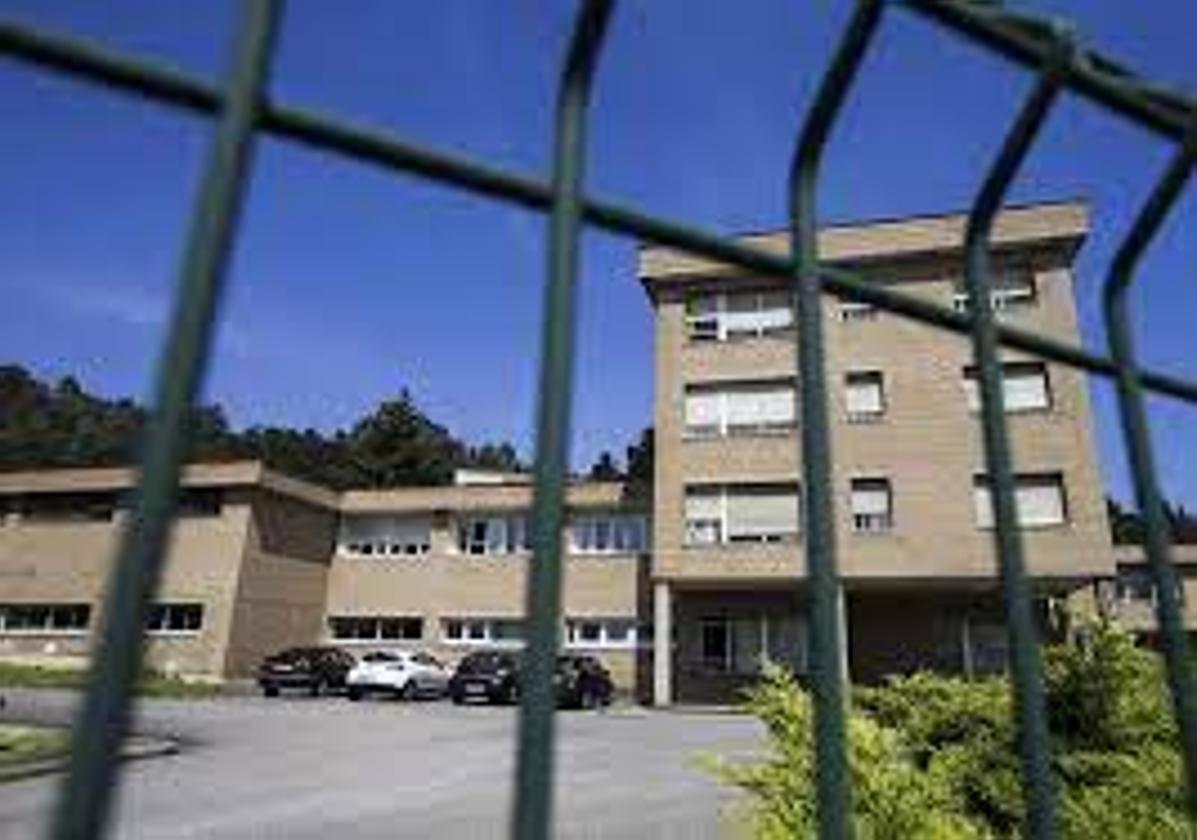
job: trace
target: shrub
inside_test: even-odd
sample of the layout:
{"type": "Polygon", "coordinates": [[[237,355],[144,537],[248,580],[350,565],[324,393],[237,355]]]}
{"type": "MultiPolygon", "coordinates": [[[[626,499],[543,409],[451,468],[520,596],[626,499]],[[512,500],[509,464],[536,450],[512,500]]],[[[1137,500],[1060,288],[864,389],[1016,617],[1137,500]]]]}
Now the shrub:
{"type": "MultiPolygon", "coordinates": [[[[878,687],[855,690],[855,709],[848,719],[848,750],[858,836],[866,838],[957,838],[1008,837],[1017,834],[1024,809],[1008,680],[999,677],[973,681],[924,673],[895,678],[878,687]]],[[[1071,643],[1045,648],[1045,683],[1062,837],[1192,838],[1195,831],[1186,817],[1181,764],[1159,656],[1135,647],[1130,636],[1107,623],[1084,625],[1071,643]]],[[[773,669],[747,694],[747,708],[765,722],[770,750],[766,760],[750,764],[712,763],[720,778],[748,792],[748,823],[758,838],[815,836],[813,716],[809,698],[787,673],[773,669]]]]}

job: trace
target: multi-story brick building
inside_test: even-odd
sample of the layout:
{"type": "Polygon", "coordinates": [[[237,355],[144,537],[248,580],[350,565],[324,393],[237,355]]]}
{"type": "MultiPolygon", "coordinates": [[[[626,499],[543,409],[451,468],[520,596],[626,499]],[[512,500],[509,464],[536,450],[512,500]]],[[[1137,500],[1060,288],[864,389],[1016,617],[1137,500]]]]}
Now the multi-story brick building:
{"type": "MultiPolygon", "coordinates": [[[[602,655],[624,688],[661,703],[726,699],[769,659],[805,671],[804,583],[794,321],[784,284],[662,249],[644,249],[638,271],[655,311],[655,477],[651,495],[640,499],[619,483],[579,482],[569,486],[562,627],[564,645],[602,655]]],[[[263,654],[286,645],[327,641],[358,648],[417,645],[451,658],[472,647],[518,644],[529,555],[527,521],[532,492],[526,476],[462,475],[454,486],[333,493],[250,464],[194,465],[185,474],[182,508],[148,635],[151,664],[185,672],[245,676],[263,654]]],[[[1006,646],[968,340],[862,306],[826,300],[825,319],[838,555],[844,582],[845,658],[856,680],[919,667],[978,672],[1003,666],[1006,646]]],[[[0,474],[0,652],[85,653],[93,636],[132,472],[106,469],[0,474]]],[[[1087,592],[1125,570],[1119,603],[1141,602],[1133,557],[1114,559],[1083,374],[1004,350],[1004,385],[1028,565],[1039,601],[1087,592]]],[[[996,308],[1002,321],[1079,341],[1071,266],[1088,225],[1083,205],[1060,202],[1006,210],[995,234],[996,308]]],[[[963,216],[950,215],[831,227],[820,233],[822,257],[906,293],[960,308],[963,216]]],[[[786,251],[786,235],[764,234],[744,240],[755,247],[786,251]]]]}
{"type": "MultiPolygon", "coordinates": [[[[799,496],[800,446],[796,422],[794,317],[784,284],[660,248],[642,251],[639,274],[656,312],[656,461],[652,574],[655,622],[654,694],[658,702],[719,697],[754,674],[763,655],[804,670],[803,567],[799,496]]],[[[826,299],[824,314],[838,558],[845,583],[844,616],[849,671],[858,680],[919,666],[970,670],[993,667],[1004,661],[1004,637],[970,344],[966,340],[871,308],[826,299]]],[[[1111,577],[1114,569],[1085,379],[1078,371],[1004,352],[1004,390],[1018,481],[1017,493],[1029,569],[1040,599],[1067,594],[1096,577],[1111,577]]],[[[1071,264],[1087,230],[1084,206],[1066,202],[1006,210],[999,218],[994,238],[995,306],[1002,320],[1064,339],[1078,339],[1071,264]]],[[[963,216],[951,215],[829,227],[820,233],[820,256],[880,284],[948,306],[962,307],[963,216]]],[[[762,234],[742,241],[760,249],[788,252],[787,234],[762,234]]]]}

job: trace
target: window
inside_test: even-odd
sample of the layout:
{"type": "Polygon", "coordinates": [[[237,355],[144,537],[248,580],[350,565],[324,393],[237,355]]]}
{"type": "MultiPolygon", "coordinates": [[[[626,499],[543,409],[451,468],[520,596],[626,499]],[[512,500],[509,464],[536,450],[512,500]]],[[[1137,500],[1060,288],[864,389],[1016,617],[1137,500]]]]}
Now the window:
{"type": "MultiPolygon", "coordinates": [[[[1157,598],[1157,590],[1150,570],[1144,567],[1136,567],[1118,566],[1116,582],[1116,596],[1119,601],[1128,604],[1139,602],[1155,605],[1157,598]]],[[[1183,604],[1184,600],[1184,580],[1178,571],[1175,577],[1178,600],[1183,604]]]]}
{"type": "Polygon", "coordinates": [[[875,320],[878,315],[878,310],[874,305],[862,302],[852,301],[841,301],[839,305],[839,317],[841,321],[875,320]]]}
{"type": "Polygon", "coordinates": [[[572,552],[582,554],[614,554],[637,553],[644,551],[647,547],[645,518],[639,515],[609,514],[573,517],[570,526],[570,547],[572,552]]]}
{"type": "Polygon", "coordinates": [[[419,640],[423,638],[423,620],[418,617],[388,616],[337,616],[329,618],[330,633],[333,639],[343,641],[368,641],[419,640]]]}
{"type": "Polygon", "coordinates": [[[858,533],[880,533],[889,532],[893,527],[892,492],[889,480],[885,478],[860,478],[851,480],[850,490],[853,530],[858,533]]]}
{"type": "Polygon", "coordinates": [[[177,501],[176,512],[177,517],[217,517],[221,515],[223,503],[223,492],[215,488],[185,488],[180,494],[177,501]]]}
{"type": "Polygon", "coordinates": [[[18,509],[23,520],[40,523],[75,522],[100,522],[113,520],[118,500],[118,494],[114,492],[67,492],[65,493],[38,493],[23,495],[18,504],[18,509]]]}
{"type": "Polygon", "coordinates": [[[685,543],[691,546],[710,545],[733,542],[774,542],[796,539],[798,532],[798,493],[796,484],[762,484],[758,485],[716,485],[687,487],[685,503],[685,543]]]}
{"type": "Polygon", "coordinates": [[[755,292],[756,291],[694,296],[687,301],[686,315],[688,336],[691,341],[718,341],[774,335],[791,329],[793,324],[793,310],[787,293],[783,291],[755,292]]]}
{"type": "Polygon", "coordinates": [[[528,525],[528,518],[524,515],[494,515],[490,516],[469,517],[458,523],[458,548],[461,553],[473,555],[503,555],[527,552],[531,550],[531,537],[528,525]]]}
{"type": "Polygon", "coordinates": [[[849,422],[872,422],[881,419],[885,412],[884,378],[881,371],[856,371],[845,374],[845,409],[849,422]]]}
{"type": "MultiPolygon", "coordinates": [[[[1015,500],[1018,523],[1022,528],[1048,527],[1066,523],[1066,502],[1062,475],[1058,473],[1020,474],[1015,477],[1015,500]]],[[[976,520],[979,528],[994,528],[994,518],[989,482],[986,476],[975,476],[974,481],[974,495],[976,520]]]]}
{"type": "Polygon", "coordinates": [[[639,636],[637,624],[634,619],[571,619],[566,622],[565,644],[571,648],[612,648],[635,647],[639,636]]]}
{"type": "Polygon", "coordinates": [[[430,551],[431,537],[431,527],[428,519],[421,517],[369,516],[347,516],[342,518],[338,543],[341,553],[354,557],[408,557],[425,555],[430,551]]]}
{"type": "MultiPolygon", "coordinates": [[[[1007,413],[1047,410],[1051,404],[1050,389],[1046,365],[1040,362],[1013,362],[1002,364],[1003,405],[1007,413]]],[[[963,381],[969,410],[980,411],[980,398],[977,368],[970,366],[965,368],[963,381]]]]}
{"type": "Polygon", "coordinates": [[[86,603],[55,603],[51,604],[0,604],[0,633],[23,633],[32,634],[79,633],[87,630],[90,622],[91,606],[86,603]]]}
{"type": "Polygon", "coordinates": [[[196,603],[161,603],[152,605],[146,619],[145,629],[147,633],[178,634],[198,633],[201,629],[203,622],[203,605],[196,603]]]}
{"type": "Polygon", "coordinates": [[[442,621],[442,637],[447,643],[468,644],[510,644],[517,645],[522,643],[524,634],[522,619],[493,619],[453,618],[442,621]]]}
{"type": "Polygon", "coordinates": [[[793,384],[781,382],[747,382],[714,386],[704,385],[687,387],[685,402],[685,433],[687,437],[696,438],[730,435],[755,435],[787,433],[795,427],[795,395],[793,384]]]}
{"type": "MultiPolygon", "coordinates": [[[[1037,303],[1037,289],[1033,271],[1024,268],[994,273],[991,282],[991,304],[994,311],[999,312],[1034,307],[1037,303]]],[[[968,310],[969,297],[967,291],[961,291],[954,294],[953,305],[957,311],[964,312],[968,310]]]]}

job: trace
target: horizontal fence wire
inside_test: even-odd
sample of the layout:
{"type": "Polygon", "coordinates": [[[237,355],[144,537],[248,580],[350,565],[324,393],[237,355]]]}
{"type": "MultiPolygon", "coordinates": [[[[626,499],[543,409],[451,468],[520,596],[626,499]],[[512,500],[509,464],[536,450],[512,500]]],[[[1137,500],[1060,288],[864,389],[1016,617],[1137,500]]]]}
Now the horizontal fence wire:
{"type": "MultiPolygon", "coordinates": [[[[156,408],[145,450],[137,510],[122,538],[121,558],[109,596],[109,617],[78,728],[71,769],[54,823],[57,837],[100,837],[115,781],[115,748],[127,723],[141,618],[155,588],[179,477],[183,418],[201,380],[255,132],[259,132],[550,214],[550,248],[538,426],[535,509],[545,531],[562,516],[574,332],[573,295],[581,223],[713,260],[726,267],[793,282],[798,313],[798,361],[803,377],[804,470],[812,532],[806,555],[811,572],[821,837],[845,837],[853,832],[844,749],[840,586],[831,538],[830,466],[819,313],[822,294],[853,301],[972,339],[979,366],[986,463],[993,489],[997,542],[1011,637],[1029,833],[1040,838],[1053,835],[1049,756],[1029,593],[1015,517],[1012,474],[997,364],[998,347],[1011,348],[1115,381],[1137,499],[1145,519],[1149,565],[1162,598],[1157,601],[1174,708],[1181,732],[1192,802],[1197,800],[1197,698],[1183,658],[1186,654],[1166,531],[1143,404],[1145,391],[1197,405],[1197,382],[1138,367],[1124,301],[1136,263],[1189,177],[1197,151],[1197,104],[1179,93],[1156,86],[1097,52],[1072,46],[1062,51],[1059,26],[982,0],[860,0],[800,137],[791,178],[792,252],[777,254],[617,204],[585,197],[581,190],[585,104],[611,2],[588,0],[581,9],[559,97],[554,176],[548,183],[270,100],[263,93],[279,6],[269,0],[250,0],[228,90],[168,68],[111,52],[92,43],[0,20],[0,54],[153,101],[219,117],[212,158],[192,227],[173,323],[160,365],[156,408]],[[966,283],[970,305],[963,313],[870,283],[855,272],[819,261],[814,194],[821,151],[885,5],[902,7],[1040,74],[1040,80],[987,177],[966,229],[966,283]],[[1104,297],[1110,356],[1102,356],[1045,336],[994,323],[988,291],[991,224],[1012,178],[1056,95],[1062,87],[1183,147],[1148,202],[1111,269],[1104,297]]],[[[517,801],[512,823],[515,836],[545,838],[551,830],[552,708],[541,695],[552,674],[544,672],[521,707],[517,801]]],[[[555,652],[560,556],[547,536],[536,540],[540,574],[530,578],[527,598],[535,652],[555,652]]]]}

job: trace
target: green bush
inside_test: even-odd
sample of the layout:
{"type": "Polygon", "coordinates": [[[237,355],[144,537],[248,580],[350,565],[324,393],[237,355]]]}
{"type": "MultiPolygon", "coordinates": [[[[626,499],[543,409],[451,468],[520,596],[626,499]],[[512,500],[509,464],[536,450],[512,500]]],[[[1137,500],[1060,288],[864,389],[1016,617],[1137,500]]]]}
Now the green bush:
{"type": "MultiPolygon", "coordinates": [[[[923,673],[891,679],[883,686],[857,689],[848,723],[848,748],[857,833],[862,838],[992,838],[1017,836],[1023,805],[1009,686],[1004,678],[969,680],[923,673]]],[[[1135,647],[1129,635],[1105,623],[1083,626],[1071,643],[1044,648],[1045,682],[1062,836],[1069,838],[1190,838],[1196,836],[1184,810],[1182,768],[1158,655],[1135,647]]],[[[763,761],[752,763],[709,762],[718,777],[748,793],[745,818],[757,838],[810,837],[815,835],[813,716],[809,698],[787,673],[773,669],[747,694],[747,708],[765,723],[771,752],[763,761]]]]}

